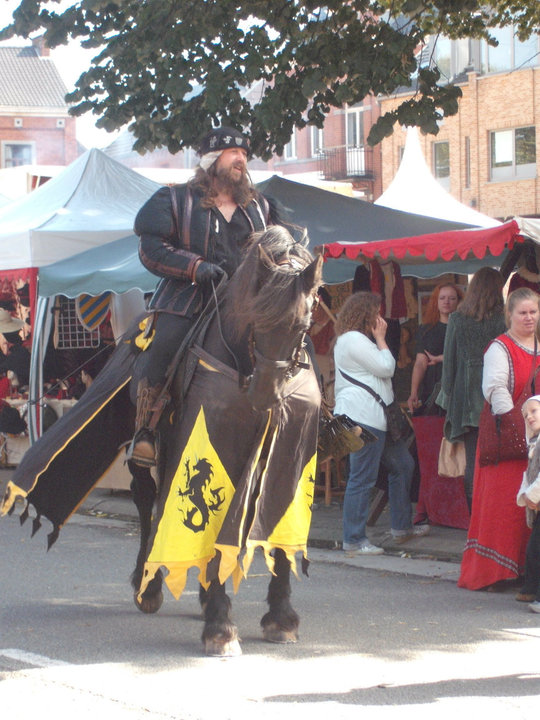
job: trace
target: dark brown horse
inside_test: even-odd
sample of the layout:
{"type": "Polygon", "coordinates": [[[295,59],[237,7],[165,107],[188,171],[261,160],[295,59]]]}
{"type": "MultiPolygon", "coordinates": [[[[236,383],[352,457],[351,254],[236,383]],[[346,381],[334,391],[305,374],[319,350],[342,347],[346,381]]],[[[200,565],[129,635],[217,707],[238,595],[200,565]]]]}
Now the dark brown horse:
{"type": "Polygon", "coordinates": [[[201,599],[205,623],[202,637],[208,654],[227,655],[240,653],[237,630],[230,617],[230,601],[225,591],[225,579],[241,575],[241,555],[247,551],[248,563],[255,547],[262,546],[273,574],[268,593],[269,612],[261,620],[264,639],[275,642],[296,642],[299,619],[290,603],[290,568],[295,551],[305,547],[313,489],[319,395],[317,383],[303,344],[320,280],[320,264],[283,229],[276,226],[256,236],[244,261],[226,287],[222,301],[185,362],[190,380],[186,396],[184,375],[178,372],[172,392],[174,412],[161,421],[159,470],[160,484],[156,520],[152,528],[151,515],[157,492],[149,471],[129,464],[134,476],[133,490],[140,517],[141,544],[133,579],[136,604],[144,612],[156,612],[163,602],[161,566],[168,570],[167,582],[175,595],[184,582],[186,569],[191,565],[201,569],[201,599]],[[280,523],[294,522],[295,512],[308,520],[302,527],[280,534],[280,523]],[[189,559],[174,544],[185,544],[196,546],[189,559]],[[212,533],[211,552],[199,541],[206,531],[212,533]]]}
{"type": "MultiPolygon", "coordinates": [[[[217,308],[202,325],[171,385],[171,400],[158,425],[158,488],[149,470],[131,464],[133,496],[140,516],[140,547],[132,579],[137,607],[145,613],[157,612],[163,600],[162,581],[166,582],[174,597],[180,597],[189,567],[198,567],[204,620],[203,641],[208,654],[227,655],[240,653],[237,630],[230,617],[230,602],[224,587],[229,576],[238,586],[255,550],[261,547],[272,575],[268,593],[269,610],[261,620],[264,639],[275,642],[295,642],[299,620],[290,603],[290,573],[297,552],[305,553],[313,495],[320,396],[317,381],[303,344],[320,280],[322,259],[316,260],[281,227],[275,226],[255,237],[239,269],[227,283],[217,308]]],[[[119,447],[133,435],[134,413],[129,394],[147,354],[133,351],[135,331],[129,343],[126,338],[76,406],[56,423],[28,450],[9,484],[1,513],[12,512],[17,497],[27,499],[21,522],[28,517],[28,505],[34,505],[33,534],[40,528],[42,515],[53,523],[49,547],[56,541],[60,529],[117,456],[119,447]]]]}

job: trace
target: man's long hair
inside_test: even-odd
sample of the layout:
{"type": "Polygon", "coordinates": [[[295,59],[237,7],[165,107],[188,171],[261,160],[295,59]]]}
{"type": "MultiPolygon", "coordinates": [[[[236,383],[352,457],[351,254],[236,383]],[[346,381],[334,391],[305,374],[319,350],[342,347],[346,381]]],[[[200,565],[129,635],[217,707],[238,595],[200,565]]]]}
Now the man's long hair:
{"type": "MultiPolygon", "coordinates": [[[[199,167],[197,168],[194,176],[188,183],[190,188],[202,194],[202,199],[201,204],[203,208],[208,208],[215,207],[218,193],[217,183],[215,181],[217,177],[216,168],[216,162],[214,162],[207,171],[199,167]]],[[[246,172],[243,176],[241,182],[232,184],[229,188],[233,199],[240,206],[245,207],[254,199],[257,197],[257,192],[250,182],[249,177],[246,172]]]]}

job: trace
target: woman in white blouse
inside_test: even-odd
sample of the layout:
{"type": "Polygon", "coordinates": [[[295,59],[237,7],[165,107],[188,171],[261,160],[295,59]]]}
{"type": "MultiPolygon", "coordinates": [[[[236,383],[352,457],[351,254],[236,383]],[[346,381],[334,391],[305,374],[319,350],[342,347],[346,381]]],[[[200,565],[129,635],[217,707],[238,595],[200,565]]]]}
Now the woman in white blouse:
{"type": "MultiPolygon", "coordinates": [[[[527,463],[527,459],[503,461],[495,465],[479,466],[478,455],[475,470],[471,523],[461,567],[461,573],[458,585],[473,590],[485,588],[496,589],[505,581],[518,579],[523,573],[527,540],[529,535],[524,510],[516,505],[515,500],[527,463]]],[[[505,310],[508,331],[491,342],[484,356],[482,390],[493,414],[500,415],[512,410],[530,377],[532,366],[538,367],[540,359],[537,349],[540,313],[540,296],[529,288],[520,288],[509,295],[505,310]]],[[[525,426],[520,415],[520,431],[525,436],[525,426]]],[[[512,442],[503,436],[501,442],[512,442]]],[[[527,394],[535,394],[531,387],[527,394]]]]}
{"type": "Polygon", "coordinates": [[[403,441],[393,442],[387,434],[387,425],[383,408],[369,391],[348,380],[344,374],[370,387],[388,404],[393,400],[392,378],[395,370],[395,360],[386,343],[386,322],[380,315],[381,299],[379,295],[369,292],[358,292],[348,298],[338,315],[335,327],[337,338],[334,349],[336,414],[345,414],[372,432],[376,438],[376,442],[368,443],[359,451],[349,455],[349,473],[343,507],[343,548],[349,556],[377,554],[383,553],[383,549],[370,543],[365,532],[372,489],[376,482],[381,462],[387,471],[392,534],[396,542],[402,542],[417,535],[426,535],[429,526],[418,526],[413,529],[410,490],[414,461],[403,441]]]}

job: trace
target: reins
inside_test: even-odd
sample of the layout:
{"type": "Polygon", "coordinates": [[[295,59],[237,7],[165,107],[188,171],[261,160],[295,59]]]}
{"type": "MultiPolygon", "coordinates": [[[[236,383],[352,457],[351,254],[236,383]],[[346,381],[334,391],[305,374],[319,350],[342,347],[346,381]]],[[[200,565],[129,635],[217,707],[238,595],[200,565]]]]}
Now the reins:
{"type": "MultiPolygon", "coordinates": [[[[309,369],[310,364],[300,360],[302,352],[305,346],[305,332],[303,332],[291,358],[284,360],[275,360],[267,357],[260,352],[256,347],[255,332],[251,325],[248,343],[249,353],[254,370],[257,364],[276,370],[285,370],[285,375],[291,377],[295,368],[305,369],[309,369]]],[[[227,342],[224,335],[221,320],[219,303],[213,281],[212,288],[214,298],[216,314],[216,319],[220,337],[223,345],[233,360],[238,377],[239,388],[246,390],[254,374],[245,377],[240,371],[240,364],[236,355],[227,342]]],[[[275,263],[278,265],[284,265],[291,261],[289,257],[285,262],[275,263]]]]}

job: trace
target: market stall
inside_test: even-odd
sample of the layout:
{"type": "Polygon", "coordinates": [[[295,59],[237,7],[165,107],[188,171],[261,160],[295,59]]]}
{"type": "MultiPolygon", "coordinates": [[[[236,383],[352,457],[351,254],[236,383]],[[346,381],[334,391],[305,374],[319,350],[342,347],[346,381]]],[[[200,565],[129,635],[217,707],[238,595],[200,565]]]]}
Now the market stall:
{"type": "MultiPolygon", "coordinates": [[[[438,233],[418,237],[401,238],[367,243],[328,243],[320,248],[328,265],[344,256],[360,268],[370,268],[369,277],[373,279],[373,268],[390,264],[402,278],[430,277],[459,283],[459,278],[475,271],[480,263],[480,267],[487,265],[500,268],[506,278],[514,269],[517,258],[525,244],[533,242],[531,228],[527,238],[517,221],[513,220],[495,227],[438,233]],[[417,272],[418,267],[422,269],[422,273],[417,272]]],[[[442,440],[443,422],[441,417],[418,417],[415,423],[415,431],[421,479],[419,492],[432,522],[463,528],[468,527],[468,510],[464,494],[462,476],[442,477],[438,471],[438,451],[442,440]]],[[[384,505],[379,499],[377,511],[372,512],[371,523],[375,522],[378,513],[384,505]]],[[[421,303],[418,297],[418,305],[421,314],[421,303]]],[[[403,401],[407,395],[397,398],[403,401]]]]}
{"type": "Polygon", "coordinates": [[[34,320],[37,295],[37,275],[40,268],[89,249],[131,235],[135,214],[148,197],[159,188],[158,184],[113,160],[98,149],[88,151],[57,175],[31,193],[0,207],[0,279],[29,285],[29,302],[31,325],[34,320]]]}

